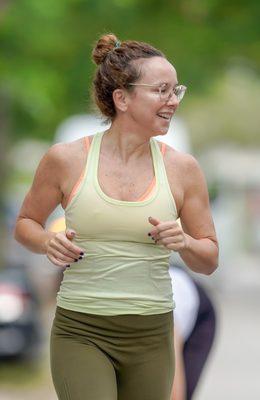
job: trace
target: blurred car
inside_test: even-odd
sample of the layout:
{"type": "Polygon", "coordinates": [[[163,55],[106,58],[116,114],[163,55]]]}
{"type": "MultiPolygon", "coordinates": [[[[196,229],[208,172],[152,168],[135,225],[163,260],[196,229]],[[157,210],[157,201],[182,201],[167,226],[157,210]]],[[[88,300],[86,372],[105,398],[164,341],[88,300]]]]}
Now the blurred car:
{"type": "Polygon", "coordinates": [[[21,265],[16,267],[10,267],[0,270],[0,360],[10,358],[20,358],[33,359],[39,354],[40,346],[42,341],[41,328],[41,324],[39,316],[39,303],[24,269],[21,265]]]}

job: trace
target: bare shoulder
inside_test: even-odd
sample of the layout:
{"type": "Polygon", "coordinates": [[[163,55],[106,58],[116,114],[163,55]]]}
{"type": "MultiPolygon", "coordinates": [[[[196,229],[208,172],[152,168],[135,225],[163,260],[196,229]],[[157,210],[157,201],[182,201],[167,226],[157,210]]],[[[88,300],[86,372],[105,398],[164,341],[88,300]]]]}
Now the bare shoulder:
{"type": "MultiPolygon", "coordinates": [[[[188,153],[182,152],[173,148],[170,145],[166,144],[166,148],[165,155],[164,159],[167,164],[176,165],[177,165],[182,169],[186,170],[200,169],[199,163],[198,162],[195,158],[195,157],[188,153]]],[[[163,142],[157,140],[157,141],[159,143],[160,149],[163,144],[163,142]]]]}
{"type": "MultiPolygon", "coordinates": [[[[206,194],[206,182],[202,171],[200,167],[198,162],[191,154],[179,151],[175,149],[168,145],[166,145],[166,150],[163,157],[168,180],[176,206],[179,215],[184,205],[185,199],[188,195],[192,196],[199,192],[206,194]]],[[[159,142],[160,147],[161,146],[162,142],[159,142]]]]}
{"type": "Polygon", "coordinates": [[[166,145],[166,150],[164,159],[167,170],[167,172],[173,170],[179,174],[183,179],[188,180],[193,180],[196,176],[203,175],[202,170],[198,162],[194,156],[188,153],[182,152],[175,149],[168,145],[166,145]]]}
{"type": "Polygon", "coordinates": [[[166,151],[165,156],[168,162],[177,163],[181,168],[188,169],[198,168],[199,166],[198,162],[195,158],[195,157],[188,153],[183,152],[179,151],[168,145],[166,145],[166,151]]]}
{"type": "Polygon", "coordinates": [[[52,145],[49,149],[45,155],[46,161],[57,167],[62,170],[68,168],[73,169],[74,164],[80,165],[80,164],[85,162],[86,155],[88,146],[87,142],[92,140],[93,136],[89,136],[87,141],[85,137],[69,142],[64,143],[62,142],[52,145]]]}
{"type": "Polygon", "coordinates": [[[46,154],[47,158],[51,160],[58,163],[66,162],[71,159],[74,155],[76,153],[77,153],[83,149],[84,149],[84,146],[85,138],[81,138],[74,141],[65,143],[63,142],[57,143],[51,146],[46,154]]]}

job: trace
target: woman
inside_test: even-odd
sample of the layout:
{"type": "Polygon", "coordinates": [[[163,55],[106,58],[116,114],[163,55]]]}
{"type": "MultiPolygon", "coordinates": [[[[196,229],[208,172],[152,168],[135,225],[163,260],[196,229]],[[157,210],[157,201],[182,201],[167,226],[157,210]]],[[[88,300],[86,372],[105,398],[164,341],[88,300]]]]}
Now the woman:
{"type": "Polygon", "coordinates": [[[92,400],[170,400],[174,368],[172,329],[172,311],[174,307],[168,266],[170,250],[177,251],[192,270],[206,274],[212,273],[217,267],[218,250],[216,237],[210,211],[206,184],[197,162],[189,155],[180,153],[154,140],[153,136],[166,134],[171,120],[185,91],[185,87],[179,85],[175,69],[160,51],[145,43],[133,41],[120,42],[112,33],[100,38],[93,51],[93,60],[98,66],[94,82],[94,98],[101,112],[112,123],[110,128],[91,137],[53,146],[42,159],[36,173],[33,184],[22,205],[15,232],[16,239],[32,251],[47,255],[50,261],[60,267],[67,266],[57,299],[57,308],[51,335],[51,364],[53,380],[59,399],[92,400]],[[55,233],[45,230],[45,221],[59,203],[65,209],[66,232],[55,233]],[[183,229],[175,220],[181,218],[183,229]]]}

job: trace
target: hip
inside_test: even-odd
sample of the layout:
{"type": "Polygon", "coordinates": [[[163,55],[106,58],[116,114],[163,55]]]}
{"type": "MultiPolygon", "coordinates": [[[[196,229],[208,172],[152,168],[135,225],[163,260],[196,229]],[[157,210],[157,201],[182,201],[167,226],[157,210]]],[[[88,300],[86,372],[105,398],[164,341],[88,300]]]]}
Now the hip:
{"type": "Polygon", "coordinates": [[[133,343],[136,345],[141,345],[147,342],[149,346],[160,345],[165,339],[166,343],[173,335],[173,315],[172,311],[160,314],[144,315],[131,314],[117,315],[98,315],[79,312],[65,309],[57,306],[52,328],[52,335],[56,336],[80,338],[82,341],[91,342],[105,341],[113,346],[119,346],[119,341],[122,346],[133,343]]]}

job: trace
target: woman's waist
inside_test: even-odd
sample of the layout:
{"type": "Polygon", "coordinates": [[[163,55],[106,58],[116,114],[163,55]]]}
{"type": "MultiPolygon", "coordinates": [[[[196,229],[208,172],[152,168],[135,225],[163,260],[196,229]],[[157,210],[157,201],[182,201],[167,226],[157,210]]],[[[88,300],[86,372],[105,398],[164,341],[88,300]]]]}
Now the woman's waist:
{"type": "Polygon", "coordinates": [[[163,312],[172,307],[172,291],[171,278],[169,273],[168,260],[144,260],[129,258],[121,258],[110,257],[104,258],[87,257],[77,263],[71,265],[71,267],[65,270],[58,297],[60,304],[66,308],[101,314],[107,314],[109,309],[109,313],[119,314],[131,312],[136,313],[152,313],[163,312]]]}
{"type": "Polygon", "coordinates": [[[125,259],[112,257],[90,257],[86,256],[86,258],[74,264],[69,268],[64,271],[64,274],[61,289],[70,292],[77,292],[78,295],[98,297],[109,298],[113,297],[117,299],[132,297],[133,299],[154,297],[157,294],[168,293],[172,291],[171,284],[171,278],[169,272],[168,259],[158,260],[146,260],[135,258],[125,257],[125,259]]]}
{"type": "Polygon", "coordinates": [[[158,314],[167,312],[173,310],[174,306],[172,290],[170,281],[165,285],[154,285],[148,282],[143,286],[140,281],[137,285],[132,286],[130,281],[126,286],[119,280],[115,285],[107,286],[107,282],[104,282],[99,285],[91,284],[83,284],[83,282],[72,285],[68,282],[63,282],[57,297],[57,304],[66,309],[87,313],[102,315],[142,314],[143,315],[158,314]]]}
{"type": "Polygon", "coordinates": [[[122,345],[125,345],[127,339],[133,339],[137,340],[148,336],[150,339],[159,337],[170,329],[172,333],[173,319],[173,313],[170,311],[163,313],[147,315],[134,314],[104,315],[75,311],[63,308],[58,306],[55,313],[54,327],[56,331],[64,331],[67,333],[76,333],[85,336],[87,332],[87,337],[94,337],[95,339],[108,337],[107,338],[111,344],[115,339],[115,344],[118,348],[118,337],[124,339],[122,345]]]}

